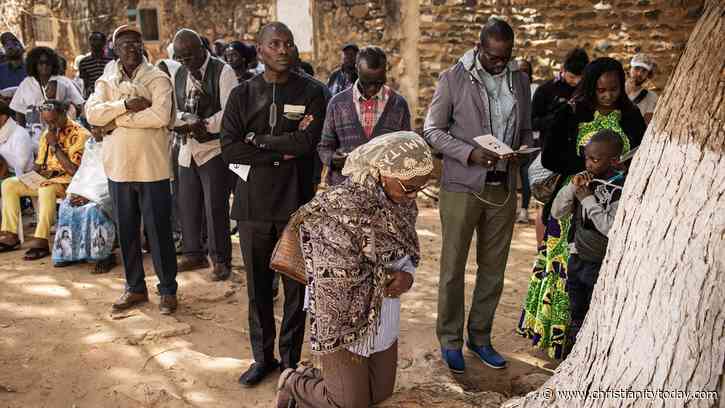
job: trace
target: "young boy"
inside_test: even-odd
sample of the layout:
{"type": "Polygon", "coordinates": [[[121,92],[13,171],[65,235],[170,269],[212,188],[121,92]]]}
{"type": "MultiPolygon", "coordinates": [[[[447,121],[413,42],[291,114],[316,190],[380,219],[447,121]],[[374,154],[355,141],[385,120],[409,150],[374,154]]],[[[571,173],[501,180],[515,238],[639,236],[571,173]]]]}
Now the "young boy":
{"type": "Polygon", "coordinates": [[[551,213],[557,220],[572,214],[572,224],[573,238],[570,245],[570,257],[568,263],[567,289],[570,300],[571,322],[568,336],[573,344],[588,310],[592,295],[606,251],[608,241],[607,237],[615,217],[625,177],[616,170],[623,148],[621,136],[607,128],[596,133],[585,147],[585,161],[586,171],[575,175],[569,184],[563,187],[554,199],[551,213]]]}

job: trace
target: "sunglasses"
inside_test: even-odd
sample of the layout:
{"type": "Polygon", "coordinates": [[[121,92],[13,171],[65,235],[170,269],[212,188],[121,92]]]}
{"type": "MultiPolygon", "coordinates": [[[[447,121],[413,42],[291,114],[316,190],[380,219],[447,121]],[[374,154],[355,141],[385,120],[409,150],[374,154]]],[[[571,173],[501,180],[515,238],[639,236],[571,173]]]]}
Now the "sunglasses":
{"type": "Polygon", "coordinates": [[[55,110],[56,108],[54,104],[50,103],[46,103],[44,104],[39,106],[38,109],[41,112],[50,112],[55,110]]]}
{"type": "Polygon", "coordinates": [[[374,87],[378,88],[384,86],[386,82],[385,80],[375,81],[369,81],[359,80],[359,83],[362,88],[370,87],[374,87]]]}
{"type": "Polygon", "coordinates": [[[427,187],[425,184],[419,187],[411,189],[407,187],[398,179],[396,179],[396,180],[405,194],[408,195],[416,194],[421,191],[427,187]]]}

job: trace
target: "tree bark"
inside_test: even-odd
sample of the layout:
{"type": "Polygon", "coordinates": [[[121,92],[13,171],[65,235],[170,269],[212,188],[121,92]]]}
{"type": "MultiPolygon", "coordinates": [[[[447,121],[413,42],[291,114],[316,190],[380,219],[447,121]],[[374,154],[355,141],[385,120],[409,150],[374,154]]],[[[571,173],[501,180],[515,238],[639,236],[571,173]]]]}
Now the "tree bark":
{"type": "Polygon", "coordinates": [[[505,407],[700,407],[723,406],[725,353],[725,157],[725,4],[720,0],[708,0],[703,15],[691,35],[688,44],[664,93],[660,98],[653,120],[631,168],[590,309],[574,350],[543,387],[523,398],[506,403],[505,407]],[[626,391],[672,392],[676,395],[625,395],[626,391]],[[705,399],[684,399],[685,392],[711,392],[705,399]],[[565,395],[569,390],[584,393],[565,395]]]}

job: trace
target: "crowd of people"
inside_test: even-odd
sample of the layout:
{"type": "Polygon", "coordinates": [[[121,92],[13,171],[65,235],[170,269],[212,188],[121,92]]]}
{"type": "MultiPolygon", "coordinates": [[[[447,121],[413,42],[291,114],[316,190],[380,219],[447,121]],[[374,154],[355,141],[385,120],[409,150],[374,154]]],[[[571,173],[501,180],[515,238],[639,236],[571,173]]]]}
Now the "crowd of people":
{"type": "Polygon", "coordinates": [[[262,27],[255,43],[210,41],[189,29],[178,30],[167,50],[168,57],[151,64],[138,26],[122,25],[109,36],[96,31],[89,36],[90,52],[75,59],[76,79],[66,78],[63,59],[51,48],[35,47],[26,54],[19,38],[7,32],[0,36],[4,52],[0,68],[0,169],[2,180],[1,252],[25,248],[24,260],[50,256],[56,268],[87,261],[93,273],[109,272],[116,264],[115,248],[119,247],[127,288],[111,308],[119,312],[149,301],[142,251],[150,252],[158,282],[160,314],[173,314],[177,308],[177,272],[206,268],[212,282],[230,278],[233,234],[238,231],[247,284],[249,333],[254,362],[238,379],[243,386],[253,386],[279,370],[277,407],[366,407],[390,397],[394,389],[400,328],[400,296],[412,288],[421,251],[415,229],[417,193],[428,186],[437,155],[442,160],[439,201],[442,236],[436,331],[443,361],[453,373],[465,372],[464,346],[487,366],[504,369],[508,361],[492,346],[492,322],[501,295],[515,221],[529,223],[529,170],[538,165],[551,174],[552,186],[535,218],[539,248],[517,331],[556,358],[565,358],[574,343],[591,301],[626,175],[625,155],[640,145],[658,96],[643,86],[655,74],[655,64],[645,53],[633,56],[628,78],[621,63],[607,56],[590,61],[585,50],[577,48],[567,54],[556,77],[539,85],[532,83],[532,63],[514,58],[515,30],[502,19],[492,18],[482,26],[476,46],[441,73],[420,134],[411,131],[411,114],[406,99],[387,84],[389,65],[384,49],[349,43],[340,48],[342,63],[325,84],[314,78],[313,66],[300,60],[292,31],[277,21],[262,27]],[[305,274],[304,282],[270,268],[273,252],[287,228],[296,236],[305,274]],[[465,268],[475,231],[477,269],[470,310],[465,309],[465,268]],[[308,316],[310,350],[319,357],[319,368],[299,366],[308,316]],[[23,235],[22,214],[35,213],[36,232],[27,240],[23,235]],[[284,300],[279,339],[274,315],[274,301],[281,286],[284,300]],[[486,134],[514,152],[502,155],[477,140],[486,134]]]}

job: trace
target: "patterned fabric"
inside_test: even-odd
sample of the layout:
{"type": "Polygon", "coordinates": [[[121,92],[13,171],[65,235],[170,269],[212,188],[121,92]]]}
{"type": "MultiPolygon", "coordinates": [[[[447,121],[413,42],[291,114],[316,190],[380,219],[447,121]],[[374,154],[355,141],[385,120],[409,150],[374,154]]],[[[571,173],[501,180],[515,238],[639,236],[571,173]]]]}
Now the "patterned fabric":
{"type": "MultiPolygon", "coordinates": [[[[571,216],[558,220],[552,217],[547,220],[543,246],[539,247],[522,312],[517,329],[517,333],[531,339],[536,347],[544,349],[551,358],[562,359],[566,356],[573,342],[566,335],[570,321],[569,297],[566,291],[567,267],[569,255],[569,244],[568,237],[571,224],[571,216]]],[[[595,112],[592,122],[580,123],[577,140],[577,149],[582,155],[582,150],[596,132],[602,129],[610,129],[621,135],[624,145],[623,153],[630,151],[630,142],[620,125],[621,112],[614,111],[606,115],[595,112]]],[[[572,177],[568,177],[562,185],[567,185],[572,177]]]]}
{"type": "MultiPolygon", "coordinates": [[[[415,226],[417,210],[413,201],[408,205],[398,205],[389,200],[375,179],[369,178],[364,185],[349,180],[317,196],[295,214],[292,219],[301,219],[300,235],[308,282],[311,352],[318,354],[327,354],[349,346],[357,345],[364,341],[373,342],[380,324],[382,303],[387,274],[385,265],[409,255],[416,267],[419,261],[419,246],[415,226]]],[[[375,344],[366,344],[367,348],[373,348],[375,344]]]]}
{"type": "Polygon", "coordinates": [[[606,115],[602,114],[595,110],[593,121],[589,122],[580,123],[577,141],[577,149],[580,155],[583,156],[583,149],[589,142],[595,133],[603,129],[609,129],[619,134],[622,139],[623,145],[623,149],[622,154],[629,152],[631,147],[630,142],[620,124],[621,118],[621,111],[615,110],[606,115]]]}
{"type": "Polygon", "coordinates": [[[390,96],[390,88],[386,86],[381,87],[380,91],[370,99],[365,98],[359,90],[359,80],[352,87],[353,99],[360,122],[366,137],[370,139],[374,128],[381,116],[390,96]]]}
{"type": "Polygon", "coordinates": [[[418,176],[423,176],[431,173],[433,169],[433,160],[430,148],[420,136],[413,132],[407,131],[400,131],[381,136],[356,149],[348,156],[345,166],[342,171],[343,175],[351,178],[354,182],[363,184],[371,177],[377,180],[381,176],[396,178],[402,180],[408,180],[418,176]]]}
{"type": "MultiPolygon", "coordinates": [[[[406,99],[391,89],[388,100],[369,137],[365,135],[357,112],[353,97],[353,89],[350,88],[332,98],[328,105],[327,112],[318,149],[319,156],[323,164],[330,167],[333,155],[336,151],[348,153],[372,139],[388,133],[404,130],[411,130],[410,124],[411,120],[409,108],[406,99]]],[[[333,185],[341,183],[345,179],[338,170],[328,172],[328,184],[333,185]]]]}
{"type": "Polygon", "coordinates": [[[56,229],[55,240],[52,250],[52,259],[54,263],[85,261],[97,262],[107,259],[112,253],[115,237],[115,226],[112,220],[102,210],[98,204],[90,202],[83,206],[77,207],[72,206],[69,199],[65,199],[61,204],[56,229]]]}
{"type": "Polygon", "coordinates": [[[433,171],[431,150],[420,136],[412,132],[398,132],[380,137],[357,149],[348,158],[343,173],[351,178],[317,196],[293,215],[290,224],[299,226],[302,250],[308,282],[311,352],[324,355],[366,341],[365,350],[374,349],[374,343],[380,323],[384,289],[390,264],[407,256],[415,267],[419,261],[419,244],[415,227],[417,208],[414,200],[404,204],[396,204],[388,198],[380,184],[380,175],[406,180],[419,175],[426,175],[433,171]]]}
{"type": "MultiPolygon", "coordinates": [[[[72,120],[68,119],[66,126],[59,131],[58,138],[59,147],[76,166],[80,165],[86,141],[90,136],[90,132],[78,123],[72,120]]],[[[41,136],[36,164],[42,166],[46,169],[57,174],[54,178],[49,180],[55,183],[68,184],[71,180],[71,175],[67,174],[63,168],[55,153],[49,151],[48,147],[47,138],[48,129],[46,129],[41,136]]]]}

